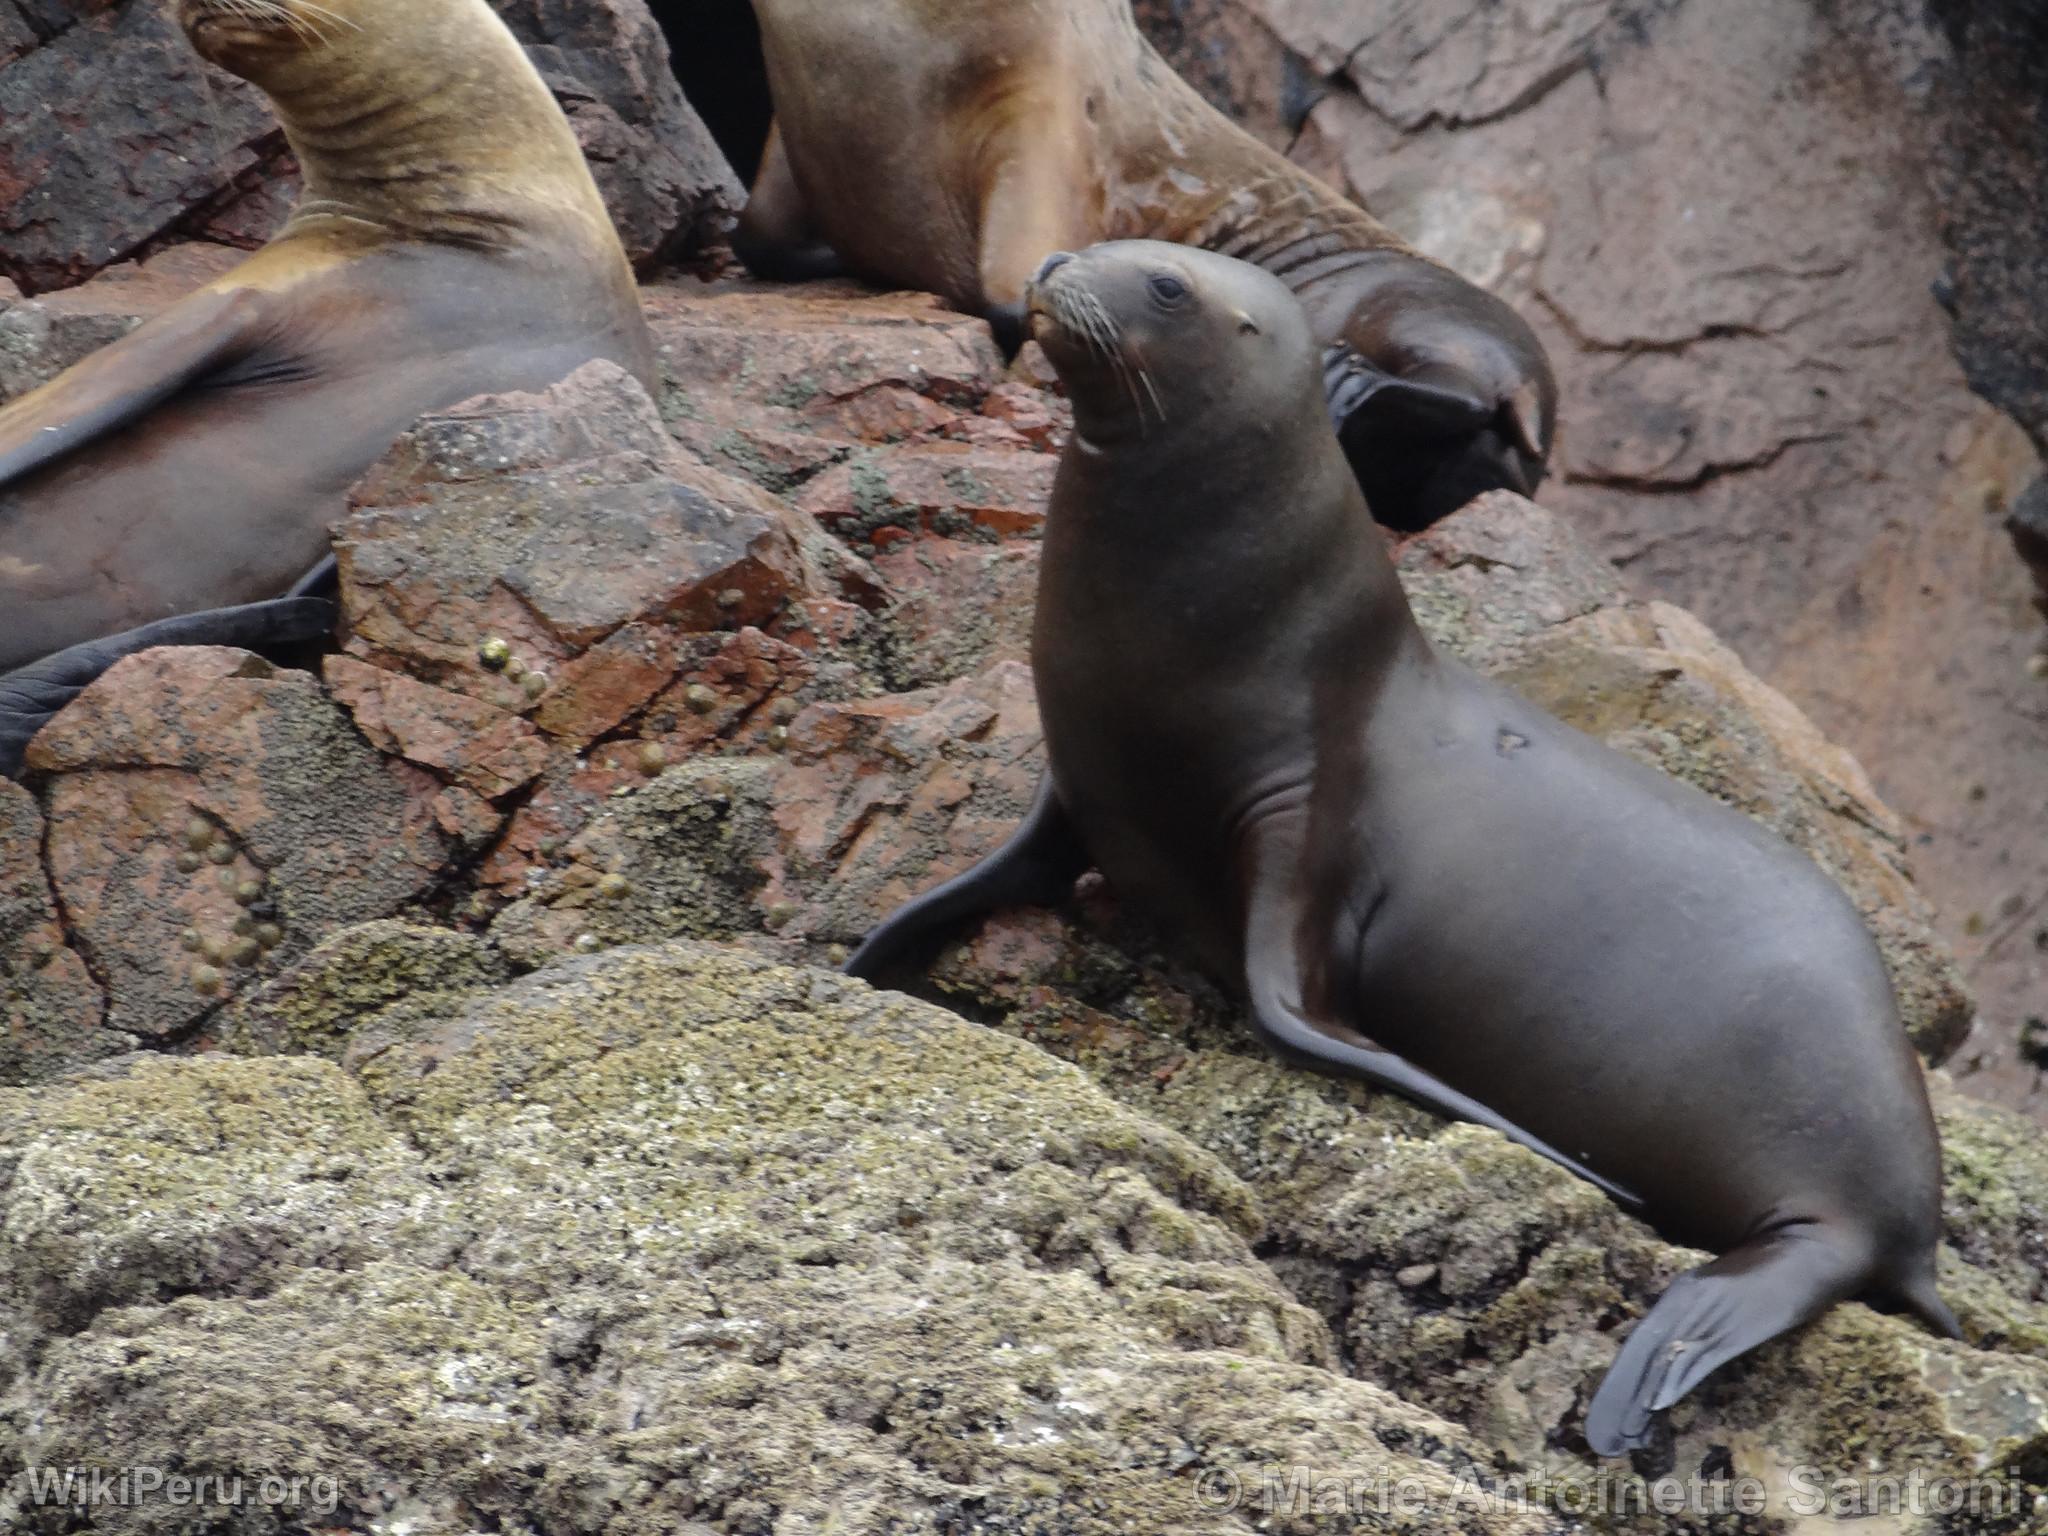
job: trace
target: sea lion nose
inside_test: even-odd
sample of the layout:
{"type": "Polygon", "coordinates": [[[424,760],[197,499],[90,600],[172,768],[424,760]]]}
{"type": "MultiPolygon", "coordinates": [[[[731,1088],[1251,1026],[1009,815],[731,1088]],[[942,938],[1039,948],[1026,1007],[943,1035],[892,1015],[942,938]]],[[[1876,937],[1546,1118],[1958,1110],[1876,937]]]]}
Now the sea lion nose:
{"type": "Polygon", "coordinates": [[[1037,284],[1044,284],[1057,270],[1076,259],[1071,252],[1057,251],[1047,257],[1036,272],[1033,281],[1037,284]]]}

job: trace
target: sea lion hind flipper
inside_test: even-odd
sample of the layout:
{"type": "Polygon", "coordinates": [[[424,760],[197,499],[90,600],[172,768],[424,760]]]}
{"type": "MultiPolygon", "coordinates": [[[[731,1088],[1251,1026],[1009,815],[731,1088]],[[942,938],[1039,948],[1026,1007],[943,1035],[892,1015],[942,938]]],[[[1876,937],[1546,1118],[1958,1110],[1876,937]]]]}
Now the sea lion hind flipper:
{"type": "Polygon", "coordinates": [[[975,867],[901,907],[872,931],[843,969],[845,974],[870,981],[897,969],[918,950],[935,945],[966,920],[1004,907],[1054,905],[1070,893],[1075,880],[1090,866],[1088,856],[1048,774],[1043,777],[1030,810],[1010,840],[975,867]]]}
{"type": "Polygon", "coordinates": [[[113,637],[80,644],[0,676],[0,776],[18,777],[29,742],[44,724],[121,659],[159,646],[217,645],[263,651],[306,643],[331,632],[336,613],[335,604],[320,598],[294,597],[167,619],[113,637]]]}
{"type": "Polygon", "coordinates": [[[1028,288],[1050,254],[1086,244],[1086,222],[1076,217],[1073,207],[1074,189],[1085,184],[1087,173],[1072,145],[1044,131],[1043,121],[1026,116],[1012,118],[1005,133],[983,151],[987,159],[980,226],[979,275],[983,318],[988,319],[1007,360],[1013,360],[1027,339],[1028,288]]]}
{"type": "Polygon", "coordinates": [[[1721,1365],[1816,1317],[1860,1289],[1867,1263],[1823,1224],[1806,1223],[1773,1230],[1734,1249],[1713,1262],[1678,1277],[1628,1337],[1585,1414],[1585,1437],[1596,1454],[1615,1457],[1647,1443],[1654,1415],[1675,1404],[1721,1365]]]}
{"type": "Polygon", "coordinates": [[[193,294],[113,343],[93,353],[59,377],[0,410],[0,489],[136,420],[203,377],[242,357],[257,344],[267,305],[262,295],[247,288],[193,294]]]}
{"type": "Polygon", "coordinates": [[[1303,1003],[1302,969],[1297,945],[1301,928],[1295,861],[1300,839],[1268,825],[1251,833],[1246,901],[1247,927],[1245,947],[1246,991],[1257,1031],[1276,1052],[1298,1064],[1368,1081],[1446,1117],[1487,1127],[1597,1187],[1624,1209],[1637,1213],[1645,1205],[1639,1196],[1597,1173],[1504,1116],[1392,1052],[1366,1042],[1350,1029],[1328,1026],[1311,1018],[1303,1003]]]}
{"type": "Polygon", "coordinates": [[[779,122],[771,126],[750,198],[730,237],[731,248],[752,274],[775,281],[800,282],[844,275],[848,267],[838,252],[818,235],[783,145],[779,122]]]}

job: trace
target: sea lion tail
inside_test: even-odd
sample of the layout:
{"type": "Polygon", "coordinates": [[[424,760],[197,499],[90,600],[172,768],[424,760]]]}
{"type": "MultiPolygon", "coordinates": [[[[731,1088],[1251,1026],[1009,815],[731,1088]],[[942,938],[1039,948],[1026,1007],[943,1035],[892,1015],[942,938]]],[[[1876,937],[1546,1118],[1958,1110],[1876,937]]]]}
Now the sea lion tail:
{"type": "Polygon", "coordinates": [[[331,632],[336,613],[335,604],[320,598],[296,597],[170,618],[109,638],[80,644],[0,677],[0,776],[18,777],[28,744],[43,725],[121,659],[155,647],[178,645],[220,645],[263,650],[312,642],[331,632]]]}
{"type": "Polygon", "coordinates": [[[1816,1317],[1860,1289],[1869,1269],[1864,1251],[1845,1245],[1842,1234],[1819,1223],[1800,1223],[1766,1232],[1709,1264],[1680,1276],[1631,1332],[1585,1415],[1585,1436],[1596,1455],[1617,1456],[1647,1443],[1653,1415],[1671,1407],[1721,1365],[1816,1317]]]}

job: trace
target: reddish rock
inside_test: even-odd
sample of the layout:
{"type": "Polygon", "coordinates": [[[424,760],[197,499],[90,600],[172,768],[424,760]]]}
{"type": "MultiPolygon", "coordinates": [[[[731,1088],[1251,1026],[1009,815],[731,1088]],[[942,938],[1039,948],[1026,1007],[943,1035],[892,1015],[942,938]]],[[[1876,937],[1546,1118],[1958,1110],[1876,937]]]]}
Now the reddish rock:
{"type": "Polygon", "coordinates": [[[645,624],[630,624],[562,667],[535,713],[535,722],[550,734],[579,747],[612,732],[647,705],[675,677],[678,642],[675,632],[645,624]]]}
{"type": "Polygon", "coordinates": [[[0,1086],[48,1080],[83,1062],[131,1049],[134,1037],[102,1025],[106,999],[77,949],[69,945],[43,860],[44,820],[32,796],[18,785],[0,779],[0,1086]]]}
{"type": "Polygon", "coordinates": [[[982,408],[982,417],[1005,425],[1031,447],[1042,452],[1056,453],[1063,449],[1072,429],[1072,409],[1063,399],[1022,381],[1010,379],[991,391],[982,408]]]}
{"type": "Polygon", "coordinates": [[[673,646],[663,679],[665,690],[622,715],[609,729],[624,727],[624,733],[574,760],[559,756],[547,777],[520,808],[481,873],[482,883],[504,895],[516,895],[615,799],[643,788],[668,767],[705,754],[773,749],[779,745],[816,676],[806,652],[751,628],[731,636],[687,636],[673,646]]]}
{"type": "Polygon", "coordinates": [[[669,282],[645,289],[645,305],[669,384],[662,408],[678,438],[707,458],[780,492],[800,483],[859,445],[941,434],[974,411],[1002,378],[1002,363],[985,323],[948,310],[932,296],[874,293],[847,283],[821,283],[783,289],[739,282],[705,285],[669,282]]]}
{"type": "Polygon", "coordinates": [[[850,942],[907,897],[971,865],[1005,839],[1036,789],[1039,734],[1028,669],[1008,662],[975,679],[921,694],[811,705],[791,720],[781,755],[691,762],[665,775],[642,794],[619,800],[561,849],[561,865],[531,879],[532,893],[500,917],[492,933],[525,963],[535,963],[587,936],[600,943],[633,942],[667,932],[770,933],[778,944],[850,942]]]}
{"type": "Polygon", "coordinates": [[[545,394],[490,397],[427,418],[351,496],[359,510],[336,530],[351,653],[515,712],[529,710],[553,685],[552,670],[632,623],[650,623],[689,633],[771,623],[812,578],[788,513],[750,491],[714,500],[721,478],[682,460],[640,386],[611,364],[591,364],[545,394]],[[496,673],[479,664],[479,647],[494,636],[508,642],[517,665],[496,673]]]}
{"type": "Polygon", "coordinates": [[[330,694],[350,711],[359,730],[381,751],[404,758],[488,799],[499,799],[527,785],[547,768],[548,748],[538,731],[526,721],[483,702],[339,655],[327,657],[322,671],[330,694]]]}
{"type": "Polygon", "coordinates": [[[999,659],[1028,662],[1041,546],[1036,540],[1013,537],[993,544],[975,540],[914,537],[887,527],[876,530],[873,542],[881,548],[884,535],[898,535],[875,560],[875,569],[897,598],[888,620],[896,642],[892,673],[905,685],[934,685],[977,673],[999,659]]]}
{"type": "Polygon", "coordinates": [[[153,651],[122,661],[49,725],[30,746],[30,769],[48,777],[42,791],[51,829],[45,854],[50,878],[75,943],[107,989],[107,1024],[151,1040],[174,1039],[208,1015],[222,999],[302,953],[341,926],[395,913],[441,879],[450,845],[435,816],[442,785],[421,770],[379,759],[310,675],[281,671],[244,652],[212,648],[153,651]],[[245,967],[234,962],[238,923],[275,922],[277,943],[245,967]],[[201,966],[218,973],[218,989],[202,991],[201,966]]]}
{"type": "Polygon", "coordinates": [[[796,494],[795,503],[843,539],[856,541],[888,526],[952,535],[977,531],[1003,537],[1040,531],[1058,463],[1050,454],[985,449],[953,441],[865,451],[819,476],[796,494]]]}

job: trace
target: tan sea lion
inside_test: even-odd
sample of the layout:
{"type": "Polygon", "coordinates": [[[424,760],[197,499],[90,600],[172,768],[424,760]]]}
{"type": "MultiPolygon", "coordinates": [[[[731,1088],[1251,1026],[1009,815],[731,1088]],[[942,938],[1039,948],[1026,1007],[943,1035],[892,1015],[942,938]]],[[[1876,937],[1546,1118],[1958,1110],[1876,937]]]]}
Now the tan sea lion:
{"type": "Polygon", "coordinates": [[[1909,1308],[1946,1336],[1958,1331],[1934,1284],[1941,1190],[1936,1125],[1875,944],[1849,900],[1812,862],[1746,816],[1565,726],[1508,690],[1435,651],[1417,625],[1341,451],[1328,434],[1312,329],[1284,285],[1257,269],[1211,253],[1140,241],[1049,260],[1031,294],[1035,330],[1075,401],[1075,436],[1061,460],[1046,528],[1032,655],[1049,765],[1037,806],[1007,847],[881,924],[847,968],[875,978],[968,916],[1008,903],[1061,900],[1088,863],[1244,998],[1265,1038],[1304,1062],[1388,1085],[1456,1115],[1446,1091],[1484,1107],[1473,1117],[1630,1192],[1669,1235],[1722,1256],[1677,1280],[1630,1335],[1586,1414],[1587,1442],[1609,1456],[1646,1443],[1653,1417],[1726,1362],[1857,1294],[1909,1308]]]}
{"type": "MultiPolygon", "coordinates": [[[[30,687],[0,688],[0,741],[21,737],[46,710],[136,644],[126,632],[167,619],[276,598],[321,559],[346,490],[420,414],[484,393],[545,388],[593,358],[618,362],[654,388],[655,358],[625,254],[567,121],[519,44],[485,0],[178,0],[178,16],[195,50],[264,90],[304,171],[304,195],[279,236],[230,272],[0,412],[0,674],[64,652],[30,687]]],[[[303,603],[273,611],[281,639],[303,638],[311,611],[303,603]]],[[[240,605],[231,632],[260,628],[240,605]]],[[[184,623],[174,632],[203,641],[205,625],[184,623]]]]}
{"type": "Polygon", "coordinates": [[[1019,342],[1025,284],[1047,252],[1111,239],[1152,238],[1202,247],[1255,262],[1283,279],[1309,311],[1324,357],[1329,407],[1376,517],[1397,529],[1423,528],[1487,488],[1536,489],[1553,439],[1556,388],[1544,351],[1528,325],[1504,302],[1413,250],[1361,209],[1230,122],[1177,76],[1140,33],[1127,0],[755,0],[778,118],[734,246],[749,266],[769,277],[800,278],[847,268],[869,280],[933,291],[1019,342]]]}

